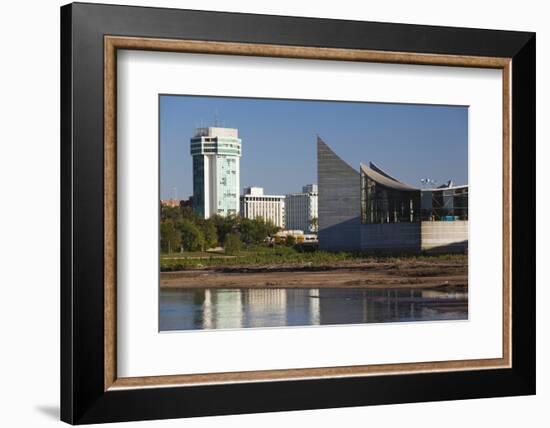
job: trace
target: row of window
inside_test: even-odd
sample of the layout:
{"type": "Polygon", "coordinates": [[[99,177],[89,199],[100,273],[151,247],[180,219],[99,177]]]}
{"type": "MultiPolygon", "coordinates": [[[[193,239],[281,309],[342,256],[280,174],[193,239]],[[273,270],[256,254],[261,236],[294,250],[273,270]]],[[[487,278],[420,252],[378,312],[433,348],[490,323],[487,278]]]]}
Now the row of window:
{"type": "Polygon", "coordinates": [[[245,195],[243,197],[246,202],[258,202],[279,203],[283,203],[284,201],[284,196],[283,198],[273,197],[256,197],[245,195]]]}
{"type": "Polygon", "coordinates": [[[361,176],[361,223],[366,224],[394,223],[405,222],[438,221],[468,220],[468,187],[447,190],[422,192],[418,190],[404,191],[393,189],[379,184],[366,175],[361,176]]]}

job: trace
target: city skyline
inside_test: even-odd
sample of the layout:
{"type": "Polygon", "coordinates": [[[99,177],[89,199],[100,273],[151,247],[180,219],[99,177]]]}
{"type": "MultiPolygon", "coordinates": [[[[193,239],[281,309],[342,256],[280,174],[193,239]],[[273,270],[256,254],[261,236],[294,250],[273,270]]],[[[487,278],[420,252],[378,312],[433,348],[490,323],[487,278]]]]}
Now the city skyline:
{"type": "Polygon", "coordinates": [[[423,178],[430,178],[441,184],[452,178],[456,185],[467,184],[468,108],[461,106],[438,106],[321,101],[162,95],[160,99],[160,199],[187,199],[193,194],[192,159],[189,150],[189,141],[196,128],[216,125],[238,129],[242,144],[240,195],[245,186],[262,186],[267,194],[287,194],[300,192],[303,185],[317,183],[316,158],[316,133],[336,147],[343,159],[351,164],[373,161],[383,168],[396,172],[397,178],[419,188],[423,178]]]}

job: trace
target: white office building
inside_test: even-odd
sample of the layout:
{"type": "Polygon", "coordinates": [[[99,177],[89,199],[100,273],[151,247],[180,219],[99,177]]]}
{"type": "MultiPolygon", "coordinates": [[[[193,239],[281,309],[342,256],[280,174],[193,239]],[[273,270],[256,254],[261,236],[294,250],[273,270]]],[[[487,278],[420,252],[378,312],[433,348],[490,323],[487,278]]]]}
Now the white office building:
{"type": "Polygon", "coordinates": [[[287,229],[297,230],[301,230],[307,233],[316,233],[318,228],[316,221],[318,217],[318,188],[316,184],[310,184],[302,187],[302,193],[287,194],[285,200],[285,225],[287,229]]]}
{"type": "Polygon", "coordinates": [[[285,196],[281,195],[265,195],[262,187],[246,187],[240,199],[240,213],[243,218],[254,219],[261,217],[265,220],[270,222],[274,225],[281,228],[285,228],[285,196]]]}
{"type": "Polygon", "coordinates": [[[198,128],[191,139],[190,150],[193,160],[193,210],[204,218],[208,218],[215,214],[225,216],[239,214],[240,165],[241,149],[241,141],[238,137],[238,130],[230,128],[209,127],[207,128],[198,128]]]}

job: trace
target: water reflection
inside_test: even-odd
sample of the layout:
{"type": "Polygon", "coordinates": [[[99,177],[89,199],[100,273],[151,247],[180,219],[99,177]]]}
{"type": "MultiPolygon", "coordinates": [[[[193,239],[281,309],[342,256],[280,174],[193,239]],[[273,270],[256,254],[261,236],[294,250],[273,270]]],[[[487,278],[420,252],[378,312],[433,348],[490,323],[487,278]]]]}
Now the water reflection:
{"type": "Polygon", "coordinates": [[[392,322],[444,320],[458,320],[467,319],[467,293],[430,290],[395,290],[391,289],[375,290],[353,289],[196,289],[190,290],[160,290],[160,330],[232,329],[237,328],[295,326],[392,322]]]}

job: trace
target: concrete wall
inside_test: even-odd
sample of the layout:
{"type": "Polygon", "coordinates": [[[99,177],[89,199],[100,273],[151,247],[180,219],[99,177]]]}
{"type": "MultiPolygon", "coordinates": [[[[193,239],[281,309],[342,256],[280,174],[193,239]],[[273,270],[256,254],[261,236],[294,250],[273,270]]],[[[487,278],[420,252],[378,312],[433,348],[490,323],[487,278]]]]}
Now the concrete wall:
{"type": "Polygon", "coordinates": [[[317,143],[318,186],[319,190],[318,208],[319,216],[319,245],[322,250],[335,251],[358,250],[360,246],[360,177],[359,173],[336,155],[319,137],[317,143]]]}
{"type": "Polygon", "coordinates": [[[468,221],[430,221],[417,223],[400,223],[366,224],[360,226],[361,234],[360,247],[361,251],[410,251],[417,252],[421,251],[436,252],[465,252],[468,247],[468,221]]]}
{"type": "Polygon", "coordinates": [[[423,251],[438,252],[463,252],[467,250],[468,246],[468,221],[437,221],[429,222],[421,222],[422,244],[421,248],[423,251]]]}
{"type": "Polygon", "coordinates": [[[364,224],[360,225],[361,236],[360,247],[361,251],[404,251],[419,252],[421,248],[421,223],[404,223],[364,224]]]}

